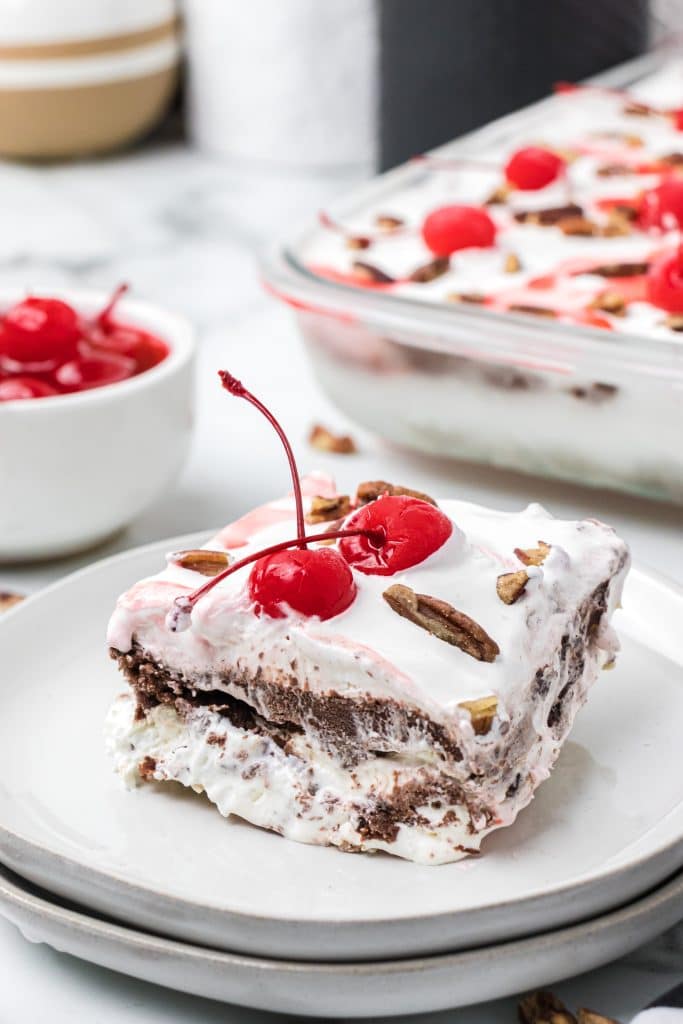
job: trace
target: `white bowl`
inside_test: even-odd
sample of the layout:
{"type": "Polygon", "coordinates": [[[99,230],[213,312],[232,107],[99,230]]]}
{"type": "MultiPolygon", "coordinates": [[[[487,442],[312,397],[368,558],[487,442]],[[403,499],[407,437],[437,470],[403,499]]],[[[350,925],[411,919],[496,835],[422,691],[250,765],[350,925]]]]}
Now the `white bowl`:
{"type": "MultiPolygon", "coordinates": [[[[42,399],[0,402],[0,561],[11,561],[67,555],[95,544],[131,522],[161,492],[178,471],[187,453],[192,427],[192,369],[195,345],[193,328],[185,319],[144,302],[123,298],[116,310],[120,319],[151,331],[167,343],[170,353],[160,364],[135,377],[88,391],[42,399]]],[[[94,314],[107,303],[106,293],[55,288],[38,288],[34,293],[62,298],[83,313],[94,314]]],[[[0,289],[0,311],[26,295],[16,289],[0,289]]]]}

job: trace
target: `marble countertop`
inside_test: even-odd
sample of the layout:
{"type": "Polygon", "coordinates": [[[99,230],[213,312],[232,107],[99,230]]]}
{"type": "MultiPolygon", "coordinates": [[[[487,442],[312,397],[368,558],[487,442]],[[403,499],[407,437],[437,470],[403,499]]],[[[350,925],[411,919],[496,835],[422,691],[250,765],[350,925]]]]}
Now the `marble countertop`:
{"type": "MultiPolygon", "coordinates": [[[[301,173],[228,166],[207,159],[179,145],[169,144],[104,161],[43,169],[0,165],[0,267],[3,283],[42,289],[61,283],[109,289],[126,279],[137,294],[190,316],[200,335],[196,434],[187,467],[169,491],[126,530],[102,547],[66,561],[27,566],[0,566],[0,587],[27,593],[96,558],[154,539],[219,525],[288,487],[287,468],[277,443],[259,417],[240,411],[239,423],[215,383],[214,370],[224,366],[254,386],[282,418],[299,453],[301,469],[328,469],[347,489],[363,478],[396,478],[422,489],[513,509],[537,499],[556,514],[576,517],[591,514],[612,522],[630,542],[636,559],[680,581],[683,577],[680,509],[501,471],[401,453],[348,424],[318,390],[308,368],[290,312],[263,293],[256,264],[260,249],[353,182],[353,173],[301,173]],[[308,429],[314,421],[354,433],[360,454],[348,457],[314,454],[304,444],[308,429]]],[[[84,1018],[106,1024],[118,1022],[257,1022],[272,1016],[196,1000],[123,977],[24,941],[12,926],[0,920],[0,1004],[7,1020],[31,1022],[48,1017],[53,1024],[84,1018]]],[[[611,966],[554,987],[570,1006],[587,1005],[626,1021],[650,999],[683,980],[683,924],[678,929],[611,966]]],[[[513,999],[422,1019],[433,1024],[501,1024],[515,1020],[513,999]]]]}

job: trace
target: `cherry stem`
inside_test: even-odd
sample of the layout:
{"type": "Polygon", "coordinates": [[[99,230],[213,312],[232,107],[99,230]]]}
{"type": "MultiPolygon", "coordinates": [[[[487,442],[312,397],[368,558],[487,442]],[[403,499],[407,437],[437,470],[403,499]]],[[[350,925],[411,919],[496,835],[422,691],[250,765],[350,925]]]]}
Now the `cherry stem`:
{"type": "Polygon", "coordinates": [[[262,413],[278,434],[286,453],[291,472],[296,509],[296,518],[298,546],[302,548],[306,547],[305,523],[302,494],[299,475],[293,451],[287,437],[279,423],[274,416],[263,403],[244,387],[241,382],[227,371],[220,369],[219,374],[223,387],[233,396],[243,398],[249,402],[262,413]]]}
{"type": "Polygon", "coordinates": [[[342,223],[334,219],[326,211],[322,210],[318,212],[318,219],[321,226],[326,229],[350,237],[355,237],[360,236],[370,241],[389,238],[398,235],[404,235],[412,229],[409,226],[404,224],[387,229],[369,232],[362,231],[354,232],[342,223]]]}
{"type": "Polygon", "coordinates": [[[115,290],[104,308],[96,317],[96,322],[101,328],[106,330],[110,325],[111,317],[115,307],[124,294],[128,292],[130,287],[128,283],[121,283],[115,290]]]}
{"type": "MultiPolygon", "coordinates": [[[[190,612],[194,605],[221,581],[246,566],[270,555],[299,546],[300,537],[280,542],[246,556],[226,568],[189,595],[176,598],[173,603],[180,614],[190,612]]],[[[386,530],[382,527],[377,528],[355,528],[332,531],[309,535],[306,539],[309,543],[323,541],[335,540],[346,537],[365,536],[376,547],[380,548],[386,543],[386,530]]]]}

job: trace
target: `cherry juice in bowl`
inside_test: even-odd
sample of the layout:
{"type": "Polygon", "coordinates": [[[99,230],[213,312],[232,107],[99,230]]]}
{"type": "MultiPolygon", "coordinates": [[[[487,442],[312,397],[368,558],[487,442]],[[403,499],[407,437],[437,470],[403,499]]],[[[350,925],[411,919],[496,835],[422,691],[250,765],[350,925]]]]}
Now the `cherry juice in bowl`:
{"type": "Polygon", "coordinates": [[[169,346],[163,339],[148,331],[129,323],[116,315],[116,304],[127,288],[121,285],[103,309],[94,315],[84,315],[63,299],[31,294],[0,314],[0,402],[31,399],[42,399],[89,390],[129,379],[152,368],[169,356],[169,346]]]}

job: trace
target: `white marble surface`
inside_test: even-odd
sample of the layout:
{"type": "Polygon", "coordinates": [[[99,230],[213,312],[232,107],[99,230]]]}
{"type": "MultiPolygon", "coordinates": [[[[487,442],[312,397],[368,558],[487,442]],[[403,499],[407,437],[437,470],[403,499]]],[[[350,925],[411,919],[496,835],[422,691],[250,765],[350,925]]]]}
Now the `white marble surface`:
{"type": "MultiPolygon", "coordinates": [[[[0,588],[30,592],[97,557],[153,539],[220,524],[288,487],[287,467],[276,440],[257,414],[221,394],[213,371],[223,365],[241,377],[279,412],[299,452],[301,469],[330,469],[347,489],[370,477],[392,478],[425,490],[516,509],[533,497],[561,516],[595,515],[612,522],[630,541],[637,559],[680,581],[683,577],[680,509],[595,491],[401,453],[354,429],[361,451],[356,457],[321,456],[306,449],[305,434],[317,419],[336,429],[351,428],[318,392],[308,370],[290,313],[264,294],[257,279],[256,256],[262,246],[347,186],[350,175],[258,172],[212,162],[180,147],[169,146],[96,163],[53,168],[0,167],[0,269],[3,282],[42,288],[58,282],[109,287],[128,279],[139,295],[165,304],[193,318],[201,336],[197,429],[190,461],[172,489],[130,528],[99,549],[67,561],[20,567],[0,566],[0,588]]],[[[170,1022],[261,1021],[269,1015],[221,1007],[133,981],[25,942],[11,926],[0,921],[0,1019],[14,1022],[92,1020],[97,1024],[170,1022]]],[[[556,987],[571,1005],[586,1004],[625,1021],[654,996],[683,980],[683,927],[621,962],[556,987]]],[[[494,1024],[514,1021],[514,999],[424,1019],[434,1023],[494,1024]]]]}

